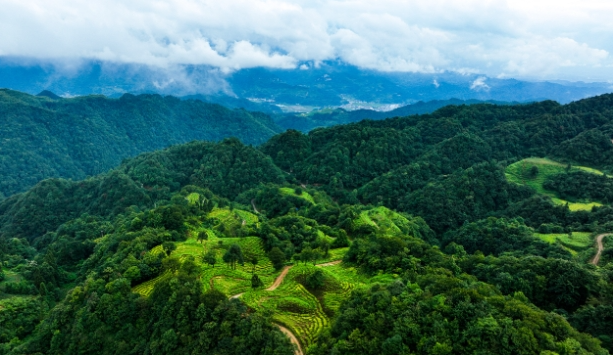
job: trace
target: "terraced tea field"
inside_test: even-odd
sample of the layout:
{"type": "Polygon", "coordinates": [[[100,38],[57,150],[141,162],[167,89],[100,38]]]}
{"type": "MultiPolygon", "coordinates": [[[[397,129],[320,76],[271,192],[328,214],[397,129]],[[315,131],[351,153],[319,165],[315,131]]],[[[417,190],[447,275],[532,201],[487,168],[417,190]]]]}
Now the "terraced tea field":
{"type": "Polygon", "coordinates": [[[535,233],[534,235],[540,239],[550,244],[558,243],[575,255],[579,252],[586,250],[594,246],[594,239],[591,233],[587,232],[573,232],[571,236],[568,235],[568,233],[550,234],[541,234],[535,233]]]}
{"type": "MultiPolygon", "coordinates": [[[[561,199],[552,191],[547,190],[543,188],[543,184],[549,176],[564,173],[566,172],[566,165],[544,158],[528,158],[507,166],[505,173],[508,181],[522,185],[526,185],[532,187],[540,194],[546,195],[550,197],[554,203],[562,205],[568,204],[570,211],[586,210],[590,210],[595,206],[603,206],[600,203],[588,201],[580,202],[571,202],[561,199]],[[530,170],[535,166],[539,169],[536,176],[530,176],[530,170]]],[[[583,171],[600,175],[604,174],[600,171],[588,167],[576,166],[572,166],[570,171],[583,171]]]]}
{"type": "MultiPolygon", "coordinates": [[[[391,275],[368,277],[359,273],[355,268],[345,267],[340,262],[350,248],[331,249],[327,257],[319,260],[317,266],[310,264],[299,264],[291,266],[284,277],[279,277],[280,271],[275,270],[263,248],[262,241],[256,237],[228,238],[222,236],[218,231],[193,224],[189,226],[188,239],[182,242],[175,242],[176,249],[169,256],[184,261],[191,257],[200,268],[200,278],[205,290],[216,289],[233,298],[239,298],[253,310],[269,314],[276,323],[286,328],[299,340],[302,348],[306,348],[315,341],[323,329],[329,326],[331,319],[338,310],[341,304],[354,289],[367,286],[378,281],[388,281],[395,277],[391,275]],[[222,261],[222,257],[232,244],[240,245],[246,261],[244,265],[236,265],[235,270],[222,261]],[[306,276],[316,270],[322,270],[324,275],[324,288],[310,293],[303,285],[306,276]],[[217,263],[213,266],[203,263],[202,255],[210,250],[215,253],[217,263]],[[253,273],[257,274],[266,286],[254,290],[250,284],[253,273]],[[207,231],[208,240],[200,242],[197,238],[200,231],[207,231]],[[254,256],[258,261],[255,266],[246,262],[254,256]],[[269,288],[273,283],[279,287],[269,288]]],[[[360,214],[361,223],[371,223],[382,229],[399,233],[405,218],[385,208],[380,207],[360,214]]],[[[251,224],[258,222],[258,216],[246,211],[215,208],[208,216],[223,224],[234,225],[239,221],[251,224]]],[[[147,297],[151,294],[156,283],[171,277],[173,273],[167,272],[154,279],[135,286],[133,291],[147,297]]],[[[153,253],[164,253],[162,246],[152,249],[153,253]]],[[[321,238],[333,239],[322,233],[321,238]]]]}

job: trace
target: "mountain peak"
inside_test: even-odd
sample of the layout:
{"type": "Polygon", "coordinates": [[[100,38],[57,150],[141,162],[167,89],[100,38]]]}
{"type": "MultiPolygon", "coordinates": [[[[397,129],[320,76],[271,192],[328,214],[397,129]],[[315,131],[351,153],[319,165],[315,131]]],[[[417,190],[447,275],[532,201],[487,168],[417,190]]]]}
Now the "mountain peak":
{"type": "Polygon", "coordinates": [[[45,97],[56,100],[61,99],[61,97],[52,92],[48,90],[43,90],[43,91],[36,95],[36,96],[41,97],[45,97]]]}

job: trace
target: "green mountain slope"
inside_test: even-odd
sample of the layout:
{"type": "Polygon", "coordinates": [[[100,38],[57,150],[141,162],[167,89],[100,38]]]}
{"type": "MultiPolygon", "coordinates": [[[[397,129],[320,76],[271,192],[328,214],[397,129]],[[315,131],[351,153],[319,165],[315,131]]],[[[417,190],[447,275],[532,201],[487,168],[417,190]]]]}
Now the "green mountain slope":
{"type": "Polygon", "coordinates": [[[565,354],[606,355],[613,350],[613,254],[609,234],[613,232],[610,174],[613,168],[607,159],[574,151],[578,146],[604,155],[611,147],[591,140],[611,136],[613,97],[604,96],[563,106],[550,102],[518,106],[481,105],[444,108],[430,115],[369,121],[315,130],[306,135],[294,130],[274,136],[257,149],[232,138],[217,142],[191,142],[127,159],[115,169],[80,181],[46,179],[27,191],[0,201],[0,354],[170,354],[187,353],[280,355],[385,354],[565,354]],[[573,202],[598,201],[592,209],[572,209],[551,197],[573,202]]]}
{"type": "Polygon", "coordinates": [[[229,110],[218,105],[192,100],[183,101],[176,98],[153,95],[125,95],[118,99],[111,99],[100,96],[79,97],[72,99],[55,99],[49,94],[36,97],[9,90],[0,90],[0,193],[0,199],[22,191],[44,179],[52,177],[80,179],[106,171],[116,166],[124,159],[141,153],[195,140],[217,141],[229,137],[236,137],[248,144],[260,144],[281,130],[266,115],[242,110],[229,110]]]}

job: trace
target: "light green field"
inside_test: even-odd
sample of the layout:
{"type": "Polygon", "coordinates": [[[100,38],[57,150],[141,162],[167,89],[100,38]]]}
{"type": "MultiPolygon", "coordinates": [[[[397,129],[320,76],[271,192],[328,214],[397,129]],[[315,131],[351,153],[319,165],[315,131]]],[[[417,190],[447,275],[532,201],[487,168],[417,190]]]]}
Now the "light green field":
{"type": "Polygon", "coordinates": [[[229,229],[233,226],[241,225],[244,221],[246,225],[250,225],[254,224],[258,222],[258,217],[254,214],[246,211],[235,209],[231,211],[229,208],[214,208],[209,214],[209,218],[216,218],[222,223],[229,229]]]}
{"type": "MultiPolygon", "coordinates": [[[[507,180],[515,183],[532,187],[539,193],[551,197],[553,202],[560,205],[568,204],[570,211],[586,210],[590,210],[595,206],[603,206],[600,203],[587,201],[581,202],[571,202],[558,198],[555,192],[544,189],[543,184],[549,176],[566,173],[566,165],[544,158],[528,158],[510,165],[506,168],[505,173],[507,180]],[[538,167],[538,173],[535,177],[531,177],[529,173],[533,166],[538,167]]],[[[601,171],[587,167],[577,166],[572,166],[570,171],[583,171],[595,174],[604,175],[601,171]]]]}
{"type": "Polygon", "coordinates": [[[594,244],[594,240],[590,232],[573,232],[571,238],[567,233],[553,234],[543,234],[535,233],[534,235],[540,239],[550,244],[558,243],[574,255],[581,251],[591,248],[594,244]]]}
{"type": "Polygon", "coordinates": [[[354,228],[359,228],[363,225],[368,225],[374,227],[379,234],[392,235],[403,235],[408,234],[412,236],[416,236],[415,231],[419,229],[414,223],[405,217],[383,206],[372,208],[360,213],[359,217],[353,220],[354,228]]]}
{"type": "Polygon", "coordinates": [[[303,190],[301,194],[297,194],[293,188],[283,187],[285,188],[280,188],[279,190],[282,195],[290,195],[296,197],[301,198],[311,203],[312,204],[316,204],[312,196],[307,192],[303,189],[303,190]]]}

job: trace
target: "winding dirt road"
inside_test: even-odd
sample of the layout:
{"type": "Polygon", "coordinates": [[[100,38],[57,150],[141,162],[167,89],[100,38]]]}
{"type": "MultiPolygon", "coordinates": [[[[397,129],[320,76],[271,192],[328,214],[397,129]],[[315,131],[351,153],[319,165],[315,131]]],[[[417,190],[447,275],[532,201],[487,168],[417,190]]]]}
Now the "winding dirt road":
{"type": "Polygon", "coordinates": [[[289,338],[292,344],[296,345],[295,354],[296,355],[304,355],[301,344],[300,343],[296,337],[290,330],[285,327],[278,324],[275,324],[281,331],[283,333],[289,338]]]}
{"type": "Polygon", "coordinates": [[[598,265],[599,262],[601,257],[602,252],[604,248],[603,243],[603,238],[606,236],[613,235],[613,233],[604,233],[606,234],[601,234],[596,237],[597,251],[596,256],[592,259],[591,263],[594,265],[598,265]]]}
{"type": "Polygon", "coordinates": [[[343,261],[341,260],[337,260],[335,261],[319,264],[315,265],[319,267],[324,267],[337,265],[341,263],[343,261]]]}
{"type": "Polygon", "coordinates": [[[251,202],[253,208],[255,213],[257,214],[261,214],[260,213],[257,209],[255,205],[254,199],[252,199],[251,202]]]}
{"type": "MultiPolygon", "coordinates": [[[[275,324],[290,340],[292,344],[296,345],[295,355],[305,355],[301,344],[297,337],[287,328],[279,324],[275,324]]],[[[289,271],[293,266],[291,265],[283,268],[279,276],[278,276],[270,287],[265,290],[267,291],[273,291],[277,289],[282,283],[287,275],[289,271]]],[[[315,265],[319,267],[323,267],[337,265],[343,261],[341,260],[338,260],[330,262],[315,265]]],[[[230,299],[237,299],[241,297],[244,293],[240,293],[230,297],[230,299]]],[[[211,279],[211,281],[211,287],[213,284],[211,279]]]]}
{"type": "Polygon", "coordinates": [[[292,266],[288,266],[284,267],[280,275],[276,278],[274,282],[270,287],[265,290],[268,291],[273,291],[279,287],[288,273],[292,266]]]}

